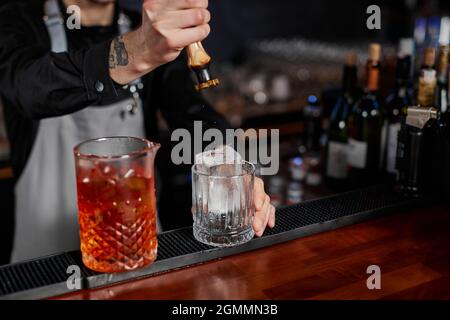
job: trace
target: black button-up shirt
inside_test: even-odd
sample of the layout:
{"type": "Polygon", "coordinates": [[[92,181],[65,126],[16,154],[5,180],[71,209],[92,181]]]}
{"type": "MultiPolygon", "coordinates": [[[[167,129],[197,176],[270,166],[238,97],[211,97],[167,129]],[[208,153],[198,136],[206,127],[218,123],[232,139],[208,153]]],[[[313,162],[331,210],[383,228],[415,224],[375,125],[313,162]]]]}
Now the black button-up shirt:
{"type": "MultiPolygon", "coordinates": [[[[16,179],[20,176],[29,156],[41,119],[69,114],[92,105],[106,105],[128,97],[130,93],[114,82],[109,75],[108,58],[111,40],[118,34],[117,20],[119,11],[116,7],[115,21],[111,27],[83,27],[79,30],[66,30],[69,48],[67,53],[52,53],[49,36],[43,20],[44,12],[44,1],[40,0],[16,1],[0,9],[0,91],[5,109],[6,124],[11,145],[11,159],[16,179]]],[[[144,114],[146,133],[149,139],[157,140],[157,128],[156,113],[159,109],[170,129],[183,128],[192,130],[194,120],[203,120],[203,128],[216,127],[222,129],[228,126],[227,122],[211,108],[195,90],[193,81],[183,54],[175,61],[155,70],[143,78],[144,89],[141,95],[144,102],[144,114]]],[[[140,13],[125,12],[131,19],[135,28],[140,22],[140,13]]],[[[63,14],[65,9],[60,1],[63,14]]]]}

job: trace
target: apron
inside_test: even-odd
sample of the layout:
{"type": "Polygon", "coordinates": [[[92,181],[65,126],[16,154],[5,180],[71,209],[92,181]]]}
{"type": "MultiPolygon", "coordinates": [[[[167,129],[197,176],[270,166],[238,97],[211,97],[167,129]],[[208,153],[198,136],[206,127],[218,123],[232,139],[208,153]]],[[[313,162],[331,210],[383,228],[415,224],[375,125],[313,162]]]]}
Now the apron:
{"type": "MultiPolygon", "coordinates": [[[[41,120],[36,138],[29,158],[25,168],[16,185],[15,190],[17,197],[21,201],[16,201],[16,221],[12,259],[12,263],[61,252],[79,249],[79,234],[75,171],[75,165],[73,149],[79,143],[89,139],[111,136],[122,136],[145,137],[143,109],[142,102],[136,89],[142,87],[141,81],[137,80],[127,87],[132,87],[133,97],[111,105],[98,107],[93,106],[69,115],[41,120]]],[[[53,52],[67,52],[67,38],[65,33],[64,24],[57,0],[48,0],[45,4],[45,22],[50,36],[53,52]]],[[[131,24],[129,18],[121,13],[118,23],[121,34],[129,32],[131,24]]]]}

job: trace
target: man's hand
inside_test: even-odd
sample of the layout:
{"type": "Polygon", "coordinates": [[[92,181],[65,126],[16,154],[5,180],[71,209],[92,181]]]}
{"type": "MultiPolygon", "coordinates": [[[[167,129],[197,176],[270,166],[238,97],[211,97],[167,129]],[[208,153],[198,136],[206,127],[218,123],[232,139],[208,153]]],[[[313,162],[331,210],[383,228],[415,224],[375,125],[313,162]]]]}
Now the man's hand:
{"type": "Polygon", "coordinates": [[[111,45],[109,62],[111,78],[119,84],[126,84],[148,73],[161,65],[175,60],[183,49],[194,42],[201,41],[207,37],[210,31],[209,22],[211,17],[208,9],[208,0],[144,0],[143,4],[142,25],[136,30],[114,40],[111,45]]]}
{"type": "Polygon", "coordinates": [[[275,207],[270,204],[270,197],[265,193],[263,180],[255,176],[254,191],[254,195],[255,215],[253,224],[253,228],[255,232],[256,236],[261,237],[267,225],[272,229],[275,225],[275,207]]]}

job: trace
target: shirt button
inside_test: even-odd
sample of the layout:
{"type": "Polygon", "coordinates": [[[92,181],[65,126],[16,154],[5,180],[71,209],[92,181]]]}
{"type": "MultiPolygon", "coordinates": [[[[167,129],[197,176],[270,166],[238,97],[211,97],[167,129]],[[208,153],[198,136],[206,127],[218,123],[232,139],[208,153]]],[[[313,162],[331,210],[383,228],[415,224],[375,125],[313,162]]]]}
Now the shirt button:
{"type": "Polygon", "coordinates": [[[104,84],[100,81],[96,81],[95,86],[96,91],[99,92],[99,93],[104,91],[104,84]]]}

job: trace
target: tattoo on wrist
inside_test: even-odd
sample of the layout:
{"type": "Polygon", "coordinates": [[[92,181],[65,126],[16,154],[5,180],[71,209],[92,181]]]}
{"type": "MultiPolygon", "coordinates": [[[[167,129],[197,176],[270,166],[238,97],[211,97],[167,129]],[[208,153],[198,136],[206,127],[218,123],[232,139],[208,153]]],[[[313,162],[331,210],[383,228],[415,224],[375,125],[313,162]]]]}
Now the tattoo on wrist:
{"type": "Polygon", "coordinates": [[[116,68],[118,66],[124,66],[128,65],[129,62],[128,57],[128,53],[126,49],[125,44],[123,41],[123,36],[118,36],[118,37],[114,39],[112,45],[112,49],[109,56],[109,68],[112,69],[116,68]]]}

